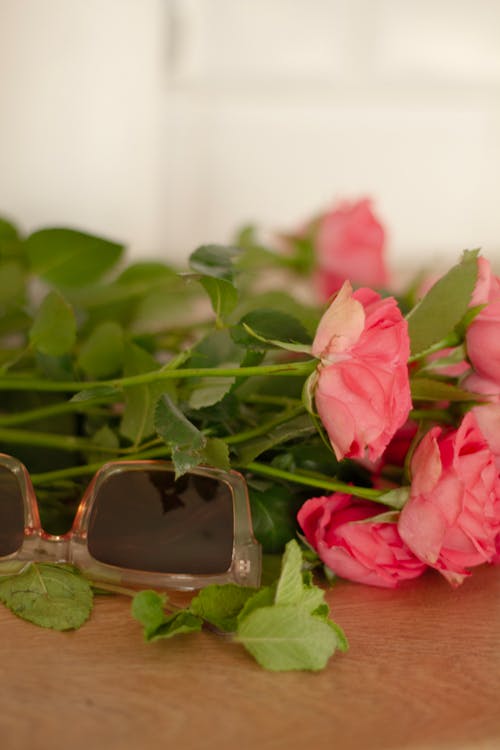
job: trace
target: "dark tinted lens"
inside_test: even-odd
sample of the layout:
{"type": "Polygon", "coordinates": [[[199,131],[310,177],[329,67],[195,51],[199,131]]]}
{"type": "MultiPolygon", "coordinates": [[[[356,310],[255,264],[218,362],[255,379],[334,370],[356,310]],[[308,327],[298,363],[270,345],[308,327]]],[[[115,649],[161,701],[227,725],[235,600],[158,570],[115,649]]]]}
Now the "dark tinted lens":
{"type": "Polygon", "coordinates": [[[18,480],[16,476],[10,469],[0,466],[0,557],[6,556],[15,552],[20,548],[23,542],[24,530],[24,507],[22,491],[18,480]]]}
{"type": "Polygon", "coordinates": [[[233,547],[233,505],[231,489],[224,482],[203,476],[187,475],[176,481],[172,471],[160,468],[123,471],[112,475],[101,485],[93,507],[89,524],[88,539],[89,552],[97,561],[133,569],[168,573],[211,574],[224,572],[230,567],[233,547]]]}

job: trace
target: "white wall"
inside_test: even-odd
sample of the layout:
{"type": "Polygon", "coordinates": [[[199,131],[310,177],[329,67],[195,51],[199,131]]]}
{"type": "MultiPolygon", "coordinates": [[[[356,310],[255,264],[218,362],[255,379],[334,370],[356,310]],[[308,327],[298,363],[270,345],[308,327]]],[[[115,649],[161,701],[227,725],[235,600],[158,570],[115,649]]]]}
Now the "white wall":
{"type": "Polygon", "coordinates": [[[160,232],[159,152],[161,111],[165,94],[165,47],[164,6],[160,0],[0,0],[0,212],[12,215],[29,228],[43,224],[70,224],[123,239],[146,251],[158,248],[160,232]]]}
{"type": "Polygon", "coordinates": [[[235,226],[252,219],[268,227],[290,228],[339,197],[372,196],[391,233],[390,249],[395,264],[415,264],[438,256],[454,258],[462,248],[482,245],[487,255],[500,257],[500,2],[493,0],[162,0],[0,0],[0,210],[18,217],[28,227],[51,223],[69,223],[124,239],[137,253],[182,258],[201,242],[227,240],[235,226]]]}

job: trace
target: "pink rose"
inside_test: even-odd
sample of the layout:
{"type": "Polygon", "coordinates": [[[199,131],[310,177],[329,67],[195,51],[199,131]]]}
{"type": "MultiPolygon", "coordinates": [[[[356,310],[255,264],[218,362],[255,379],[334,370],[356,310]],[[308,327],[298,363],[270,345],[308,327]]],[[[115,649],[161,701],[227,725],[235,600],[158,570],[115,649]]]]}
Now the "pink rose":
{"type": "Polygon", "coordinates": [[[365,199],[354,203],[343,202],[320,219],[315,238],[315,246],[317,265],[317,284],[320,295],[326,300],[341,287],[344,281],[348,279],[356,285],[366,285],[374,287],[384,287],[388,280],[384,260],[385,230],[372,212],[370,201],[365,199]]]}
{"type": "Polygon", "coordinates": [[[419,559],[438,570],[454,585],[459,585],[468,574],[471,567],[494,560],[496,552],[495,541],[500,531],[500,482],[493,454],[479,428],[474,413],[468,412],[458,429],[443,434],[441,428],[435,427],[428,432],[415,451],[411,465],[413,477],[410,496],[401,513],[398,525],[401,537],[419,559]]]}
{"type": "Polygon", "coordinates": [[[425,571],[426,565],[416,558],[401,539],[395,520],[397,513],[380,514],[380,505],[344,494],[337,493],[327,497],[318,497],[307,500],[298,513],[298,520],[308,541],[328,568],[341,577],[362,583],[392,588],[396,587],[401,581],[417,577],[425,571]]]}
{"type": "Polygon", "coordinates": [[[373,464],[368,463],[367,467],[371,473],[371,482],[374,488],[386,490],[399,487],[399,482],[391,476],[391,473],[387,476],[384,470],[388,468],[399,468],[402,474],[407,455],[417,434],[418,428],[418,423],[409,419],[400,429],[398,429],[385,450],[379,460],[373,464]]]}
{"type": "Polygon", "coordinates": [[[476,373],[483,378],[493,381],[500,387],[500,280],[493,275],[488,262],[483,258],[479,258],[479,276],[471,303],[473,306],[483,304],[487,305],[473,321],[466,332],[466,343],[467,355],[476,373]]]}
{"type": "Polygon", "coordinates": [[[405,423],[411,408],[411,402],[407,363],[409,348],[407,325],[393,297],[383,298],[366,287],[353,292],[350,283],[346,282],[320,321],[312,347],[313,354],[321,360],[318,371],[315,393],[316,408],[338,459],[345,457],[364,458],[375,461],[382,453],[397,429],[405,423]]]}
{"type": "Polygon", "coordinates": [[[471,373],[462,383],[462,387],[471,392],[478,394],[484,399],[485,402],[473,407],[472,411],[476,418],[479,428],[486,440],[490,449],[494,454],[498,471],[500,471],[500,387],[497,383],[484,379],[475,373],[471,373]]]}

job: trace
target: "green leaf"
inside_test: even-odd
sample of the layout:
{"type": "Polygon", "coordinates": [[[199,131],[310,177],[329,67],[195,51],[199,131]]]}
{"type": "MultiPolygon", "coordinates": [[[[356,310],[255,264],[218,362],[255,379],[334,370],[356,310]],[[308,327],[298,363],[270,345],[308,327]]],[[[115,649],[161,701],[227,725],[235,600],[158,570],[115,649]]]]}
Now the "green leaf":
{"type": "Polygon", "coordinates": [[[90,616],[93,600],[91,587],[87,580],[69,566],[45,563],[31,563],[24,572],[12,577],[0,578],[0,600],[13,612],[18,616],[40,626],[57,630],[66,630],[79,628],[90,616]]]}
{"type": "Polygon", "coordinates": [[[206,443],[206,438],[198,429],[195,425],[191,423],[177,406],[173,402],[168,395],[164,394],[158,402],[155,411],[154,423],[159,436],[170,446],[188,447],[195,450],[203,448],[206,443]]]}
{"type": "Polygon", "coordinates": [[[151,285],[162,285],[168,282],[177,280],[177,275],[174,269],[164,263],[156,261],[141,261],[128,265],[125,269],[116,279],[116,286],[114,290],[118,297],[120,286],[122,293],[126,293],[127,297],[132,294],[139,296],[145,294],[151,289],[151,285]]]}
{"type": "Polygon", "coordinates": [[[349,649],[349,645],[348,640],[342,628],[336,623],[330,619],[326,619],[327,624],[333,631],[337,639],[337,649],[345,654],[349,649]]]}
{"type": "Polygon", "coordinates": [[[275,602],[278,605],[296,605],[300,603],[303,597],[302,558],[302,554],[298,543],[292,539],[286,546],[282,561],[282,567],[280,576],[277,587],[275,602]]]}
{"type": "Polygon", "coordinates": [[[102,385],[104,386],[98,386],[81,391],[75,394],[69,401],[80,403],[104,401],[117,401],[121,399],[123,395],[122,391],[112,386],[102,385]]]}
{"type": "Polygon", "coordinates": [[[82,345],[78,359],[78,366],[90,377],[95,379],[110,377],[119,373],[123,367],[124,355],[124,333],[122,328],[119,324],[112,321],[106,321],[96,326],[82,345]]]}
{"type": "Polygon", "coordinates": [[[410,383],[412,399],[415,401],[449,401],[458,402],[463,401],[467,402],[476,401],[485,401],[484,396],[480,394],[476,394],[462,389],[448,382],[430,378],[414,377],[410,383]]]}
{"type": "MultiPolygon", "coordinates": [[[[111,427],[107,424],[105,424],[92,434],[92,441],[97,447],[109,449],[112,452],[119,449],[119,441],[118,437],[111,427]]],[[[102,453],[97,454],[96,460],[98,460],[102,453]]]]}
{"type": "Polygon", "coordinates": [[[310,613],[327,619],[329,614],[329,608],[325,601],[325,591],[314,584],[311,571],[304,571],[302,575],[303,581],[303,585],[301,597],[296,604],[310,613]]]}
{"type": "Polygon", "coordinates": [[[208,465],[228,471],[230,470],[229,449],[227,443],[221,439],[217,438],[207,438],[206,441],[205,446],[201,449],[200,462],[208,465]]]}
{"type": "Polygon", "coordinates": [[[171,442],[172,458],[175,467],[176,477],[179,477],[201,464],[217,467],[226,471],[230,469],[229,454],[228,447],[224,441],[216,438],[204,438],[205,442],[200,446],[173,445],[171,442]]]}
{"type": "Polygon", "coordinates": [[[75,342],[76,336],[76,323],[74,313],[71,307],[58,292],[52,291],[45,298],[39,308],[30,332],[30,340],[33,346],[43,354],[54,356],[59,356],[70,352],[75,342]]]}
{"type": "Polygon", "coordinates": [[[141,590],[132,598],[132,608],[131,610],[132,616],[144,626],[144,636],[146,641],[150,640],[159,627],[164,623],[166,618],[164,609],[167,599],[165,594],[159,594],[155,591],[151,590],[141,590]]]}
{"type": "Polygon", "coordinates": [[[238,454],[241,465],[247,464],[266,451],[288,441],[297,439],[304,438],[315,433],[316,429],[309,415],[306,414],[297,416],[272,428],[266,435],[257,438],[253,438],[245,442],[238,444],[238,454]]]}
{"type": "MultiPolygon", "coordinates": [[[[240,366],[246,354],[245,349],[238,347],[232,339],[228,330],[224,329],[211,332],[200,341],[192,350],[187,366],[191,368],[235,368],[240,366]]],[[[190,378],[190,383],[184,386],[183,397],[188,401],[190,408],[199,409],[212,406],[220,401],[231,389],[235,381],[235,377],[190,378]]]]}
{"type": "MultiPolygon", "coordinates": [[[[197,343],[191,351],[189,359],[186,364],[187,368],[228,367],[236,367],[242,362],[246,355],[245,349],[235,344],[228,329],[212,331],[197,343]]],[[[197,384],[200,381],[196,379],[197,384]]]]}
{"type": "Polygon", "coordinates": [[[14,224],[4,218],[0,217],[0,241],[9,240],[18,240],[18,231],[14,224]]]}
{"type": "Polygon", "coordinates": [[[281,553],[285,545],[295,535],[296,523],[295,517],[296,513],[295,505],[291,500],[289,489],[283,485],[275,484],[263,490],[253,487],[249,487],[249,495],[254,534],[266,553],[281,553]]]}
{"type": "Polygon", "coordinates": [[[40,230],[30,235],[25,241],[25,249],[31,265],[32,271],[54,285],[62,287],[80,287],[95,281],[117,264],[124,250],[123,246],[102,238],[67,228],[51,228],[40,230]]]}
{"type": "Polygon", "coordinates": [[[21,305],[24,301],[25,295],[25,274],[21,265],[17,261],[4,261],[0,265],[0,306],[7,308],[17,305],[21,305]]]}
{"type": "Polygon", "coordinates": [[[317,671],[323,669],[339,644],[338,633],[326,622],[293,605],[284,605],[259,608],[253,611],[239,623],[237,639],[264,668],[274,671],[305,670],[317,671]]]}
{"type": "Polygon", "coordinates": [[[209,297],[218,321],[223,321],[234,309],[238,301],[238,291],[231,282],[223,278],[219,278],[208,276],[202,276],[199,280],[209,297]]]}
{"type": "Polygon", "coordinates": [[[235,377],[211,377],[199,379],[197,384],[192,383],[194,388],[190,396],[188,401],[190,408],[197,410],[213,406],[221,401],[231,389],[235,382],[235,377]]]}
{"type": "Polygon", "coordinates": [[[257,591],[254,591],[253,595],[248,598],[238,615],[237,620],[238,624],[255,610],[260,608],[272,606],[274,602],[276,590],[276,583],[263,587],[257,591]]]}
{"type": "MultiPolygon", "coordinates": [[[[154,423],[154,411],[161,394],[170,390],[172,386],[164,382],[158,382],[150,384],[140,385],[125,388],[125,405],[120,426],[120,433],[136,446],[146,438],[154,434],[155,430],[154,423]]],[[[159,370],[159,364],[147,351],[133,343],[127,343],[124,349],[124,375],[129,376],[159,370]]]]}
{"type": "Polygon", "coordinates": [[[231,282],[233,275],[233,260],[239,256],[241,252],[240,248],[216,245],[206,245],[200,247],[192,253],[189,259],[189,265],[191,269],[204,275],[226,280],[231,282]]]}
{"type": "Polygon", "coordinates": [[[242,297],[235,312],[240,319],[245,317],[250,312],[264,309],[282,312],[287,315],[292,316],[295,320],[299,320],[312,339],[317,328],[321,315],[319,307],[307,306],[297,300],[296,296],[281,289],[264,292],[259,294],[248,294],[242,297]]]}
{"type": "Polygon", "coordinates": [[[25,260],[21,242],[16,226],[9,221],[0,217],[0,259],[5,260],[14,260],[24,262],[25,260]]]}
{"type": "MultiPolygon", "coordinates": [[[[154,415],[155,428],[158,434],[172,451],[172,460],[174,464],[176,477],[178,478],[204,461],[203,451],[207,445],[207,439],[195,425],[191,423],[179,408],[173,402],[165,393],[157,403],[154,415]]],[[[214,447],[214,454],[218,449],[214,447]]]]}
{"type": "Polygon", "coordinates": [[[255,589],[234,584],[219,585],[215,584],[206,587],[192,600],[189,609],[193,614],[207,621],[220,630],[228,632],[236,631],[238,615],[246,603],[255,593],[255,589]]]}
{"type": "MultiPolygon", "coordinates": [[[[311,344],[311,337],[299,320],[292,316],[279,310],[259,309],[247,313],[231,331],[233,338],[238,344],[252,348],[271,348],[277,346],[288,348],[292,345],[298,344],[307,345],[311,344]]],[[[302,351],[304,347],[298,349],[302,351]]]]}
{"type": "MultiPolygon", "coordinates": [[[[387,492],[379,497],[379,502],[387,505],[396,510],[401,510],[408,500],[410,492],[410,488],[406,486],[402,486],[387,492]]],[[[398,513],[394,515],[394,511],[388,511],[387,513],[379,514],[376,519],[380,522],[384,521],[391,522],[397,521],[398,513]]],[[[373,516],[368,520],[373,521],[373,516]]]]}
{"type": "Polygon", "coordinates": [[[477,280],[478,268],[477,257],[479,251],[465,251],[460,263],[456,265],[432,287],[422,300],[411,310],[407,317],[411,348],[411,352],[413,356],[423,353],[431,346],[444,339],[453,332],[466,313],[477,280]]]}
{"type": "Polygon", "coordinates": [[[202,462],[200,450],[196,449],[191,449],[187,447],[173,446],[171,449],[171,457],[174,465],[176,478],[178,478],[195,468],[202,462]]]}
{"type": "Polygon", "coordinates": [[[202,621],[188,610],[182,610],[169,615],[165,615],[164,608],[167,600],[166,596],[162,595],[150,590],[146,590],[137,593],[132,601],[132,616],[144,626],[144,639],[149,642],[165,639],[184,633],[197,632],[201,630],[202,621]]]}
{"type": "Polygon", "coordinates": [[[265,344],[268,346],[284,349],[284,350],[296,353],[302,353],[312,355],[312,351],[310,345],[296,343],[265,338],[252,329],[247,323],[242,323],[243,327],[248,334],[252,337],[265,344]]]}
{"type": "Polygon", "coordinates": [[[167,639],[177,635],[198,632],[202,629],[203,621],[187,610],[183,610],[174,613],[166,617],[164,623],[147,639],[150,641],[156,641],[162,639],[167,639]]]}

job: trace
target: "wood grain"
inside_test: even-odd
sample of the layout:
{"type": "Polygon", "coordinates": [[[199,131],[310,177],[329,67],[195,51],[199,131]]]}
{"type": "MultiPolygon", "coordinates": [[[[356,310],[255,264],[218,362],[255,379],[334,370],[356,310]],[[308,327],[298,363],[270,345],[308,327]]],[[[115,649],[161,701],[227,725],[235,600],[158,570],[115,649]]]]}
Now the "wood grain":
{"type": "Polygon", "coordinates": [[[327,592],[334,616],[347,632],[351,647],[347,654],[336,655],[323,673],[270,673],[260,669],[239,645],[228,643],[208,632],[152,644],[143,644],[138,624],[129,617],[130,601],[124,598],[98,598],[91,620],[78,632],[64,633],[43,630],[18,619],[4,608],[0,608],[0,661],[2,673],[0,728],[0,750],[118,749],[181,748],[284,750],[296,748],[331,748],[337,750],[498,750],[500,746],[500,567],[486,567],[478,570],[456,591],[433,572],[395,592],[343,583],[327,592]]]}

